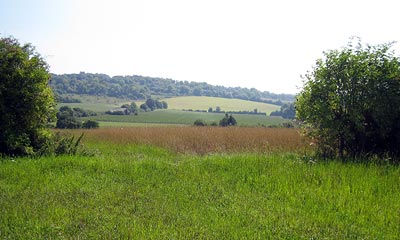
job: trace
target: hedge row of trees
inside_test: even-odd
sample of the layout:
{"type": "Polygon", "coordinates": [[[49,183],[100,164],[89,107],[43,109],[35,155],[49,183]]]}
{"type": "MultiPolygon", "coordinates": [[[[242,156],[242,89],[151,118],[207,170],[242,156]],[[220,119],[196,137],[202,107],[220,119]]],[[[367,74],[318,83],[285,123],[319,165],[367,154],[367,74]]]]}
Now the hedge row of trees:
{"type": "Polygon", "coordinates": [[[168,107],[168,106],[167,102],[163,101],[155,100],[151,98],[148,98],[145,103],[144,103],[140,105],[140,109],[144,110],[145,111],[153,111],[159,109],[167,109],[168,107]]]}
{"type": "Polygon", "coordinates": [[[287,104],[283,104],[280,109],[281,110],[274,111],[270,113],[270,116],[280,116],[286,119],[295,119],[295,116],[296,112],[294,103],[289,103],[287,104]]]}
{"type": "Polygon", "coordinates": [[[85,110],[79,108],[75,108],[71,109],[70,107],[66,106],[62,106],[56,116],[57,117],[56,128],[65,129],[73,129],[84,128],[89,129],[96,128],[100,127],[97,121],[89,120],[87,120],[83,122],[78,119],[80,117],[94,116],[93,115],[91,111],[86,112],[85,110]]]}
{"type": "MultiPolygon", "coordinates": [[[[211,123],[210,126],[222,126],[220,127],[236,126],[237,124],[237,122],[235,118],[231,115],[225,114],[224,118],[219,121],[219,124],[218,124],[215,122],[211,123]]],[[[201,119],[198,119],[194,122],[194,126],[206,126],[208,125],[205,121],[201,119]]]]}
{"type": "Polygon", "coordinates": [[[229,98],[235,98],[283,105],[283,101],[294,101],[294,95],[288,94],[276,94],[265,91],[259,91],[253,88],[252,89],[236,87],[234,88],[230,87],[216,86],[205,83],[183,81],[179,81],[168,79],[138,76],[137,75],[129,76],[117,76],[111,77],[105,74],[94,74],[82,72],[78,74],[61,74],[63,75],[51,74],[51,86],[56,94],[83,94],[99,96],[122,97],[136,100],[141,99],[147,99],[154,95],[163,96],[205,96],[229,98]]]}

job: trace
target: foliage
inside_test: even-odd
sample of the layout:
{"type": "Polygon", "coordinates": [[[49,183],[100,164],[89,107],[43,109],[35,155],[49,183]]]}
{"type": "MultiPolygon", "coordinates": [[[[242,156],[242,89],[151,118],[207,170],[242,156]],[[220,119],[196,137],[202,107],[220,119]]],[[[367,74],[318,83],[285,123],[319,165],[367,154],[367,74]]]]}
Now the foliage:
{"type": "Polygon", "coordinates": [[[56,128],[65,129],[75,129],[80,128],[82,127],[82,123],[77,117],[74,110],[67,106],[64,106],[60,108],[56,115],[57,117],[56,128]]]}
{"type": "Polygon", "coordinates": [[[55,98],[56,96],[56,101],[59,103],[80,103],[83,102],[79,99],[74,98],[67,96],[56,95],[55,98]]]}
{"type": "Polygon", "coordinates": [[[129,115],[127,108],[113,108],[113,109],[106,111],[105,114],[112,115],[129,115]]]}
{"type": "Polygon", "coordinates": [[[54,151],[56,155],[65,155],[63,154],[70,155],[75,155],[77,154],[80,143],[84,135],[85,134],[82,134],[78,137],[76,141],[74,141],[75,136],[67,137],[63,137],[59,134],[57,134],[55,140],[56,144],[57,143],[54,151]]]}
{"type": "Polygon", "coordinates": [[[286,119],[294,119],[295,117],[295,108],[294,103],[291,103],[287,104],[283,104],[279,110],[272,112],[271,112],[270,116],[280,116],[286,119]]]}
{"type": "Polygon", "coordinates": [[[86,129],[94,128],[98,128],[99,126],[98,122],[91,119],[89,119],[83,122],[78,118],[92,116],[96,116],[96,114],[90,111],[84,110],[80,108],[72,108],[72,109],[68,106],[62,106],[59,110],[56,115],[57,117],[56,128],[63,129],[69,129],[88,128],[86,129]]]}
{"type": "Polygon", "coordinates": [[[137,115],[138,113],[138,107],[135,102],[130,103],[132,104],[125,104],[120,107],[122,108],[126,108],[127,110],[127,114],[132,114],[137,115]]]}
{"type": "Polygon", "coordinates": [[[324,53],[325,58],[317,60],[316,65],[311,73],[306,74],[304,87],[296,100],[297,118],[303,121],[308,134],[315,139],[321,153],[325,156],[355,157],[359,155],[381,155],[400,156],[400,65],[399,60],[390,49],[393,44],[385,44],[374,46],[368,45],[364,46],[359,42],[354,45],[350,44],[341,50],[333,50],[324,53]]]}
{"type": "Polygon", "coordinates": [[[88,129],[92,129],[99,128],[99,123],[97,121],[93,120],[87,120],[83,122],[82,127],[83,128],[88,129]]]}
{"type": "Polygon", "coordinates": [[[73,113],[73,115],[76,117],[83,117],[96,116],[98,115],[94,112],[90,110],[86,110],[81,108],[75,107],[73,109],[72,107],[73,113]]]}
{"type": "Polygon", "coordinates": [[[195,119],[194,126],[207,126],[207,124],[204,120],[200,119],[197,119],[196,121],[195,119]]]}
{"type": "Polygon", "coordinates": [[[0,146],[0,153],[8,155],[33,155],[41,149],[51,136],[47,125],[50,119],[54,118],[54,97],[51,88],[47,85],[50,77],[48,71],[48,66],[41,56],[37,53],[32,45],[28,44],[21,45],[17,40],[11,37],[0,38],[0,146]]]}
{"type": "Polygon", "coordinates": [[[222,120],[221,118],[219,125],[223,127],[231,126],[235,126],[237,125],[237,121],[236,120],[232,115],[225,114],[225,116],[222,120]]]}
{"type": "Polygon", "coordinates": [[[159,109],[166,109],[168,108],[168,104],[164,101],[155,100],[151,98],[148,98],[145,103],[141,104],[140,107],[142,110],[147,111],[153,111],[159,109]]]}
{"type": "Polygon", "coordinates": [[[231,87],[215,86],[205,83],[182,81],[177,81],[170,79],[156,78],[139,76],[135,75],[131,76],[118,76],[110,77],[104,74],[92,74],[82,72],[78,74],[64,74],[60,75],[52,74],[52,78],[51,85],[57,94],[84,94],[96,96],[105,96],[135,99],[147,99],[153,96],[167,96],[171,97],[178,96],[204,96],[228,98],[234,98],[275,104],[280,105],[285,101],[293,101],[295,96],[288,94],[276,94],[265,91],[261,92],[253,88],[250,89],[237,87],[233,88],[231,87]]]}
{"type": "Polygon", "coordinates": [[[35,156],[37,157],[50,156],[72,155],[87,156],[95,156],[96,152],[87,148],[82,144],[82,140],[84,136],[83,132],[77,137],[74,135],[70,135],[63,133],[58,132],[50,137],[41,149],[35,156]]]}

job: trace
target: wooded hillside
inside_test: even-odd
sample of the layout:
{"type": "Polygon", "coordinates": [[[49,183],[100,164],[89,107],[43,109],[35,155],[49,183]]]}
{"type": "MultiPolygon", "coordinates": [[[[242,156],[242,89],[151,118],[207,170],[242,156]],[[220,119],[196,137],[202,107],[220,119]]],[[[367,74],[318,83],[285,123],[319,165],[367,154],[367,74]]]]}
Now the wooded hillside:
{"type": "Polygon", "coordinates": [[[63,75],[52,74],[51,85],[54,91],[58,94],[84,94],[100,96],[105,96],[134,99],[145,99],[151,96],[162,96],[166,97],[173,96],[205,96],[242,99],[281,105],[285,102],[294,101],[294,95],[288,94],[277,94],[266,91],[262,92],[254,88],[228,87],[210,85],[204,82],[200,83],[196,82],[180,81],[169,79],[139,76],[138,75],[126,76],[117,76],[111,77],[105,74],[94,74],[82,72],[78,74],[61,74],[63,75]]]}

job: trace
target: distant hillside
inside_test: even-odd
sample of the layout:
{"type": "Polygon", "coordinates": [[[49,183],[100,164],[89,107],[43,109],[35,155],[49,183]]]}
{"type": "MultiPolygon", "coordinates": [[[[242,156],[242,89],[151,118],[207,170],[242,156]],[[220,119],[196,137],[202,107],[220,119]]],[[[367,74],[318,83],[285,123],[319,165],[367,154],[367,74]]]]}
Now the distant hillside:
{"type": "Polygon", "coordinates": [[[294,95],[288,94],[276,94],[265,91],[262,92],[253,88],[227,87],[210,85],[204,82],[200,83],[196,82],[180,81],[169,79],[139,76],[135,75],[129,76],[117,76],[111,77],[105,74],[94,74],[82,72],[78,74],[61,74],[63,75],[52,74],[51,82],[51,86],[58,95],[67,94],[82,94],[100,96],[104,96],[134,99],[145,99],[151,96],[169,97],[182,96],[204,96],[228,98],[234,98],[281,105],[285,102],[289,102],[294,101],[294,95]]]}
{"type": "Polygon", "coordinates": [[[213,97],[199,96],[189,96],[185,97],[178,97],[162,99],[163,101],[167,102],[169,109],[182,110],[182,109],[189,110],[187,109],[197,110],[201,110],[208,111],[210,107],[214,112],[218,106],[221,111],[246,111],[253,112],[256,108],[258,112],[267,113],[268,115],[273,111],[279,110],[281,108],[275,105],[264,103],[244,100],[236,99],[230,99],[213,97]]]}

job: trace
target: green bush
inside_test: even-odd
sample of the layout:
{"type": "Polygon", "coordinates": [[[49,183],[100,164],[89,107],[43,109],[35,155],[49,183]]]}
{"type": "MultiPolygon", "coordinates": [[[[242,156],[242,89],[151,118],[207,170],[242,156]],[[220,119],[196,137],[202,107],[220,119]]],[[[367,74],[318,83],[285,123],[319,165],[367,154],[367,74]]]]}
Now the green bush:
{"type": "Polygon", "coordinates": [[[205,121],[201,119],[197,119],[196,121],[195,119],[194,126],[206,126],[207,125],[205,121]]]}
{"type": "Polygon", "coordinates": [[[48,128],[48,124],[49,120],[54,119],[55,113],[54,109],[55,103],[52,91],[48,84],[50,77],[47,64],[41,56],[35,51],[34,47],[29,44],[20,45],[18,41],[12,37],[0,38],[0,144],[0,153],[4,155],[11,155],[15,156],[26,155],[35,155],[51,137],[51,133],[48,128]]]}
{"type": "Polygon", "coordinates": [[[90,129],[94,129],[99,128],[99,123],[97,121],[93,120],[89,120],[85,121],[82,125],[82,128],[90,129]]]}

